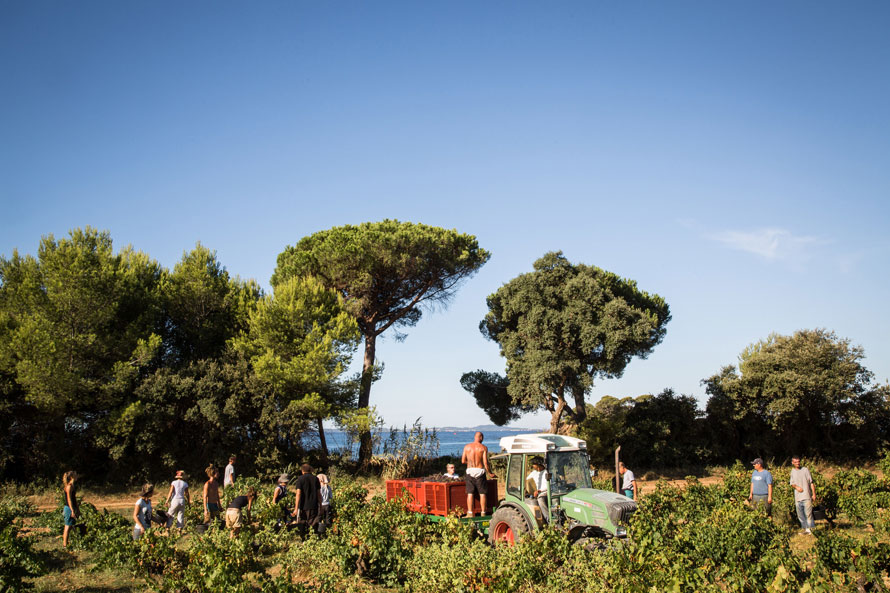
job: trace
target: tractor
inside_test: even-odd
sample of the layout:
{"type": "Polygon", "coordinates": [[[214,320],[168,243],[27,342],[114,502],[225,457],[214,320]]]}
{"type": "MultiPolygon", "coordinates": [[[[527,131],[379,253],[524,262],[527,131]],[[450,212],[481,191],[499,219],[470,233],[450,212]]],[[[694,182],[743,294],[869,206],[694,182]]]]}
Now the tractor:
{"type": "Polygon", "coordinates": [[[638,506],[633,500],[620,494],[593,488],[591,478],[585,441],[572,437],[543,433],[502,437],[499,443],[503,452],[491,458],[506,458],[506,481],[505,498],[500,501],[489,520],[488,537],[492,543],[504,542],[512,545],[523,534],[538,531],[548,522],[566,529],[569,539],[581,545],[596,546],[610,539],[627,537],[626,523],[638,506]],[[546,490],[546,508],[542,508],[533,495],[536,485],[528,479],[533,461],[543,465],[549,486],[546,490]]]}

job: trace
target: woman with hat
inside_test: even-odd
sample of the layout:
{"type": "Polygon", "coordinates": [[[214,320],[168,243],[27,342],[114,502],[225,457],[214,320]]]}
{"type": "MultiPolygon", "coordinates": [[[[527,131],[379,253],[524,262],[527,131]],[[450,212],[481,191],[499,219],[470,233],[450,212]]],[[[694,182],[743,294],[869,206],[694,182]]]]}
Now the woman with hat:
{"type": "Polygon", "coordinates": [[[186,475],[184,470],[180,470],[176,472],[175,479],[171,484],[167,499],[167,504],[168,508],[167,513],[168,517],[167,522],[167,527],[171,528],[175,515],[176,525],[181,531],[184,527],[184,510],[186,505],[190,503],[190,498],[189,487],[185,479],[186,475]]]}
{"type": "Polygon", "coordinates": [[[79,507],[76,496],[76,482],[79,477],[76,471],[67,471],[63,476],[63,494],[62,498],[63,506],[63,520],[64,524],[63,533],[63,546],[67,547],[69,537],[70,529],[76,525],[76,521],[79,517],[79,507]]]}
{"type": "Polygon", "coordinates": [[[287,485],[289,481],[289,477],[287,473],[283,473],[279,477],[273,492],[272,501],[273,505],[278,505],[281,511],[282,521],[286,522],[289,518],[290,515],[288,501],[287,503],[288,494],[287,485]]]}
{"type": "Polygon", "coordinates": [[[133,537],[134,541],[139,539],[145,531],[149,529],[151,525],[152,510],[151,499],[154,491],[152,483],[145,483],[142,488],[140,498],[136,501],[133,514],[134,524],[133,537]]]}

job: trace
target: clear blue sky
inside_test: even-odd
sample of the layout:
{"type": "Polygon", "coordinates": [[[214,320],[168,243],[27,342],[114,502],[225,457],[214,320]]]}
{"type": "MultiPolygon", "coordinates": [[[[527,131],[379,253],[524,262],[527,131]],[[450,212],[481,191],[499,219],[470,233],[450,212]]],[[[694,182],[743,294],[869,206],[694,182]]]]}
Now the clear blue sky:
{"type": "MultiPolygon", "coordinates": [[[[339,225],[393,217],[473,233],[493,258],[461,291],[447,310],[428,314],[401,344],[389,338],[377,346],[386,370],[371,399],[389,424],[469,425],[488,421],[457,381],[465,370],[504,370],[496,344],[484,340],[476,327],[486,311],[485,298],[549,249],[637,280],[641,288],[665,296],[674,314],[664,341],[647,360],[633,360],[622,379],[597,382],[590,399],[658,392],[667,387],[705,400],[699,381],[731,363],[746,345],[777,332],[824,326],[866,348],[866,364],[883,383],[890,375],[888,274],[890,258],[890,4],[883,2],[363,2],[2,1],[0,12],[0,254],[35,253],[40,237],[88,225],[110,231],[118,249],[130,243],[170,268],[198,241],[215,250],[229,272],[267,285],[279,251],[309,233],[339,225]]],[[[528,416],[517,424],[543,427],[543,417],[528,416]]]]}

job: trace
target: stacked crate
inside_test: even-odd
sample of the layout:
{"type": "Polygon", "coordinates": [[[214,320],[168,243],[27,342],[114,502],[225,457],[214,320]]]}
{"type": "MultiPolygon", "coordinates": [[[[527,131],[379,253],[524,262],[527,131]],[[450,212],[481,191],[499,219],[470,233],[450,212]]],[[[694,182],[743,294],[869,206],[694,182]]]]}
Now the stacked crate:
{"type": "MultiPolygon", "coordinates": [[[[409,499],[408,506],[409,510],[422,513],[443,516],[456,513],[458,507],[463,510],[466,506],[466,486],[464,480],[459,480],[444,482],[425,482],[419,479],[407,479],[403,480],[386,480],[386,494],[387,500],[391,500],[402,495],[403,491],[407,492],[409,499]]],[[[491,514],[492,509],[498,498],[497,479],[488,479],[487,484],[487,493],[486,508],[483,512],[480,506],[479,496],[474,496],[474,514],[491,514]]]]}

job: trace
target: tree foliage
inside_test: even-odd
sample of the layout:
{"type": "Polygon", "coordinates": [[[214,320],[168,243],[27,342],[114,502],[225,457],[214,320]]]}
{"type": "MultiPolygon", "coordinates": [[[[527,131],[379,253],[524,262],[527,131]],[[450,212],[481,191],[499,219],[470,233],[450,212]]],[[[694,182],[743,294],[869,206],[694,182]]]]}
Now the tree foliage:
{"type": "Polygon", "coordinates": [[[586,418],[577,428],[576,435],[586,440],[590,457],[597,463],[609,463],[617,446],[621,445],[621,456],[638,467],[668,468],[687,467],[708,461],[708,447],[703,438],[703,412],[699,410],[697,402],[693,396],[675,394],[670,388],[656,395],[644,395],[619,399],[606,395],[594,405],[588,404],[586,418]]]}
{"type": "Polygon", "coordinates": [[[264,298],[257,283],[230,277],[211,250],[199,244],[170,271],[129,246],[115,253],[110,234],[89,228],[73,230],[68,238],[43,237],[37,255],[0,258],[0,474],[16,478],[57,474],[74,464],[81,473],[102,481],[108,475],[135,480],[177,464],[196,472],[236,451],[244,453],[243,469],[281,467],[279,463],[296,462],[303,453],[302,440],[310,424],[333,414],[333,402],[349,406],[354,400],[355,386],[338,381],[359,338],[354,320],[343,309],[335,294],[309,279],[294,279],[281,285],[275,297],[264,298]]]}
{"type": "Polygon", "coordinates": [[[247,354],[258,377],[269,384],[279,407],[292,415],[303,416],[316,421],[322,447],[327,455],[322,421],[354,403],[353,390],[348,386],[339,385],[338,381],[350,362],[360,336],[355,319],[342,307],[342,298],[313,278],[298,278],[294,277],[277,284],[273,295],[261,299],[250,316],[249,330],[234,341],[235,348],[247,354]]]}
{"type": "MultiPolygon", "coordinates": [[[[368,408],[376,358],[376,337],[392,327],[398,337],[404,337],[397,330],[417,325],[423,310],[446,305],[462,282],[474,274],[489,259],[489,253],[478,246],[476,237],[441,228],[389,219],[383,221],[336,227],[315,233],[286,248],[279,256],[272,283],[275,287],[290,278],[312,276],[341,295],[346,308],[355,318],[365,341],[363,368],[358,404],[360,408],[368,408]]],[[[360,459],[364,462],[370,458],[370,433],[362,436],[360,459]]]]}
{"type": "Polygon", "coordinates": [[[518,420],[523,412],[533,411],[533,407],[516,404],[510,396],[508,389],[509,382],[507,378],[497,373],[493,373],[482,370],[471,372],[463,374],[460,381],[463,388],[474,395],[477,404],[488,416],[491,421],[498,426],[502,426],[512,421],[518,420]]]}
{"type": "Polygon", "coordinates": [[[533,272],[519,275],[487,298],[489,311],[479,326],[484,336],[498,343],[507,363],[508,392],[513,404],[527,408],[545,409],[551,413],[551,432],[557,432],[565,416],[572,423],[583,421],[585,414],[585,396],[596,378],[620,377],[633,357],[645,358],[665,335],[665,326],[670,319],[669,307],[662,297],[639,290],[635,282],[592,266],[571,263],[559,252],[550,252],[535,262],[533,272]],[[571,396],[574,400],[574,409],[566,400],[571,396]]]}
{"type": "Polygon", "coordinates": [[[874,454],[888,434],[890,387],[875,384],[873,374],[861,363],[865,356],[863,349],[827,330],[800,330],[789,336],[774,335],[745,349],[739,357],[738,369],[729,366],[704,381],[709,396],[708,417],[713,433],[723,434],[729,443],[758,454],[764,451],[806,451],[810,454],[834,456],[842,446],[846,453],[874,454]]]}

